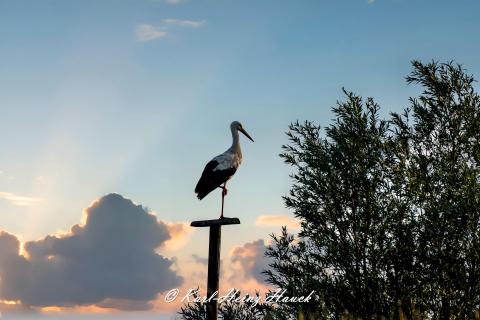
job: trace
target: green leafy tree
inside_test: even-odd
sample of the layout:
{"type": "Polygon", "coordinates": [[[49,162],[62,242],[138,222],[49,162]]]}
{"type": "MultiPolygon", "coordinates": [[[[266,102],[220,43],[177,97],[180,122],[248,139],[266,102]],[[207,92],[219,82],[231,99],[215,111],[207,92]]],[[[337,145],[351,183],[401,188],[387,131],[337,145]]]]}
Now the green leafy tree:
{"type": "Polygon", "coordinates": [[[281,157],[296,169],[292,176],[294,183],[289,194],[285,199],[286,204],[303,223],[297,244],[285,233],[279,238],[274,237],[274,244],[266,253],[275,260],[267,272],[269,281],[280,287],[290,289],[288,294],[297,295],[311,289],[318,293],[317,300],[313,305],[293,305],[301,310],[290,314],[295,315],[299,312],[310,314],[336,317],[342,314],[365,319],[389,315],[391,300],[386,292],[385,261],[384,256],[388,247],[388,236],[387,211],[390,201],[389,192],[391,185],[388,174],[391,142],[388,122],[379,119],[379,107],[371,98],[365,100],[345,90],[346,102],[340,102],[332,109],[336,119],[325,131],[325,137],[321,137],[321,129],[310,122],[292,124],[288,133],[290,144],[285,146],[281,157]]]}
{"type": "Polygon", "coordinates": [[[412,207],[415,211],[418,229],[416,260],[421,271],[417,290],[419,305],[432,319],[459,319],[472,318],[480,307],[480,147],[480,99],[473,86],[474,80],[461,66],[451,63],[441,64],[434,62],[427,64],[413,61],[414,71],[406,78],[409,83],[421,84],[424,90],[419,97],[411,100],[411,111],[407,111],[403,117],[393,115],[400,134],[408,143],[408,164],[406,172],[412,207]],[[408,118],[413,119],[413,124],[409,124],[408,118]]]}

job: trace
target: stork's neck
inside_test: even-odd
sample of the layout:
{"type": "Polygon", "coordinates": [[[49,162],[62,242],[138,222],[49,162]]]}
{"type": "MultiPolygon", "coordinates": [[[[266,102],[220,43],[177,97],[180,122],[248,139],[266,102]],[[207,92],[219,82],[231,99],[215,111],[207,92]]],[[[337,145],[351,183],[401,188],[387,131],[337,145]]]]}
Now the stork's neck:
{"type": "Polygon", "coordinates": [[[232,129],[232,145],[230,149],[235,152],[237,152],[241,154],[241,152],[239,140],[239,134],[237,129],[232,129]]]}

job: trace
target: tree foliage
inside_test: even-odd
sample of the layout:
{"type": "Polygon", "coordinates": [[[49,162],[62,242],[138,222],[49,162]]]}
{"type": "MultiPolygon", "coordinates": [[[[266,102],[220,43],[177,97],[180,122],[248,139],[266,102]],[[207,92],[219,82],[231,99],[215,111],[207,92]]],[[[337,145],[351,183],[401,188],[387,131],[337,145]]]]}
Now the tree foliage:
{"type": "MultiPolygon", "coordinates": [[[[305,291],[305,283],[318,293],[318,299],[311,310],[306,310],[307,314],[348,315],[358,318],[369,318],[373,316],[387,315],[392,303],[385,290],[387,283],[384,254],[389,243],[388,219],[385,214],[390,203],[389,191],[391,187],[389,171],[391,140],[388,135],[389,123],[379,119],[379,106],[371,99],[365,100],[345,90],[346,102],[339,102],[333,110],[335,122],[325,129],[325,137],[321,137],[321,128],[310,122],[292,124],[288,133],[290,144],[285,146],[281,155],[285,162],[297,168],[292,176],[294,183],[289,194],[285,199],[286,204],[303,223],[299,237],[300,241],[291,248],[292,253],[298,250],[304,252],[298,262],[287,259],[282,260],[283,267],[274,264],[267,274],[270,281],[281,287],[290,287],[291,278],[288,274],[288,267],[297,268],[301,266],[300,274],[309,281],[294,280],[305,291]],[[286,261],[292,262],[285,267],[286,261]]],[[[278,260],[279,252],[286,249],[285,242],[288,238],[284,234],[266,254],[278,260]]]]}
{"type": "Polygon", "coordinates": [[[411,100],[411,111],[413,123],[409,124],[407,117],[394,116],[395,123],[401,130],[401,135],[408,138],[409,150],[407,171],[412,207],[417,215],[417,231],[415,256],[418,266],[418,304],[424,312],[434,319],[462,319],[470,317],[480,309],[480,202],[480,99],[473,86],[474,79],[459,66],[451,63],[445,64],[432,63],[427,65],[414,61],[414,70],[406,80],[410,83],[421,84],[424,90],[419,97],[411,100]]]}

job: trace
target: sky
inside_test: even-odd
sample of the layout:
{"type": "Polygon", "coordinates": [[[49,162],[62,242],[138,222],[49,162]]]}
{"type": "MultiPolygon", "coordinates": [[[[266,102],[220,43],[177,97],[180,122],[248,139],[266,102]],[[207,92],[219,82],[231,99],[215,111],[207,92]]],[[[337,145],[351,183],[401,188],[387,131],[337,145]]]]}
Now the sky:
{"type": "MultiPolygon", "coordinates": [[[[152,228],[161,228],[165,236],[146,244],[145,267],[162,265],[166,282],[134,297],[111,297],[121,290],[113,286],[111,292],[88,299],[80,294],[65,302],[54,296],[48,301],[34,301],[35,292],[17,292],[14,284],[7,291],[4,278],[0,284],[0,309],[5,314],[14,309],[48,316],[102,314],[128,315],[141,309],[143,316],[162,315],[168,318],[176,307],[162,303],[156,293],[165,293],[169,287],[180,286],[181,290],[204,285],[208,236],[206,230],[194,230],[188,226],[190,221],[217,218],[220,208],[220,190],[199,202],[192,191],[206,163],[231,145],[230,122],[238,119],[256,142],[241,138],[244,162],[229,184],[225,207],[226,216],[239,217],[242,225],[225,227],[222,245],[224,287],[239,285],[244,289],[267,288],[257,272],[266,263],[262,254],[271,234],[287,223],[293,231],[298,229],[297,222],[281,200],[289,191],[291,170],[279,157],[289,122],[310,120],[326,127],[332,119],[331,107],[342,98],[342,87],[361,95],[375,98],[385,116],[408,106],[408,97],[419,93],[419,88],[405,83],[412,59],[454,61],[464,65],[470,73],[480,77],[479,42],[474,39],[480,28],[480,2],[473,0],[444,1],[440,0],[352,0],[348,1],[318,0],[241,0],[72,0],[14,1],[0,0],[0,231],[0,250],[12,250],[12,258],[33,272],[38,269],[55,274],[55,256],[75,262],[75,246],[63,245],[69,241],[83,243],[79,234],[98,228],[106,232],[128,233],[109,204],[117,201],[127,217],[123,222],[128,224],[142,217],[150,222],[129,235],[132,242],[152,228]],[[106,222],[87,224],[97,205],[104,208],[106,222]],[[39,261],[31,254],[40,251],[39,261]]],[[[105,241],[104,252],[76,252],[81,255],[116,252],[120,238],[115,241],[105,241]]],[[[39,279],[49,279],[39,271],[39,279]]],[[[65,274],[72,271],[63,265],[65,274]]]]}

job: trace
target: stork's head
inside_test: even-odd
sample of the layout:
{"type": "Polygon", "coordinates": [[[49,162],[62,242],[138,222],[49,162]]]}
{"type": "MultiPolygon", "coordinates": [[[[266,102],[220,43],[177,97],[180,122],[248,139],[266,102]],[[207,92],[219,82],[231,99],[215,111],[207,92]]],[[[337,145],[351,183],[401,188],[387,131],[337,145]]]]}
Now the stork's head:
{"type": "Polygon", "coordinates": [[[250,137],[250,136],[245,130],[240,122],[236,121],[233,121],[230,126],[232,131],[235,130],[236,130],[243,133],[245,136],[253,142],[255,141],[250,137]]]}

